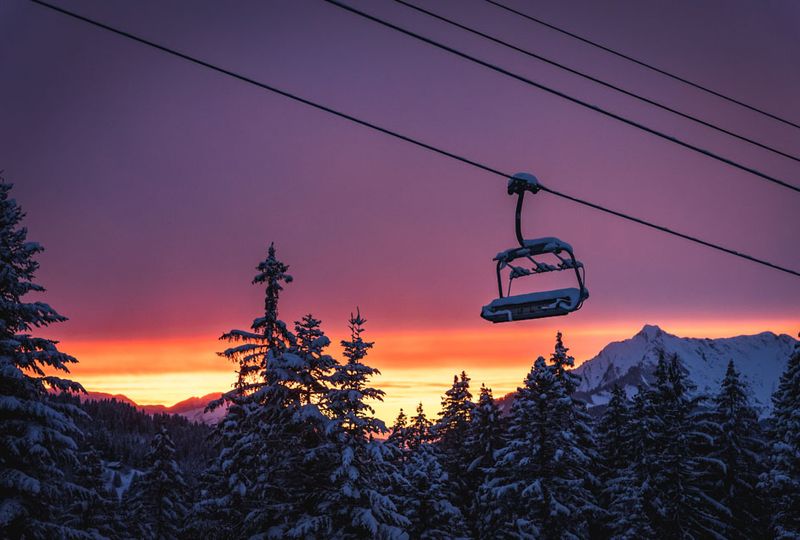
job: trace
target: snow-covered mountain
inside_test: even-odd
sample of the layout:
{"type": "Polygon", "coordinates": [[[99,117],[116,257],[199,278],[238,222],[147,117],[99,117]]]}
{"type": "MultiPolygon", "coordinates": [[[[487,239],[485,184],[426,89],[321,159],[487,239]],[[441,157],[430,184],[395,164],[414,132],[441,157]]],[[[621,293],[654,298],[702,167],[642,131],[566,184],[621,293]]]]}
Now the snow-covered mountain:
{"type": "Polygon", "coordinates": [[[139,405],[126,396],[119,394],[113,394],[89,391],[80,395],[82,401],[92,400],[96,401],[110,399],[114,399],[120,402],[126,403],[146,412],[152,414],[160,413],[181,415],[191,421],[211,425],[216,424],[226,413],[226,407],[219,407],[206,413],[205,409],[208,403],[219,398],[222,393],[214,393],[199,397],[191,397],[171,406],[159,405],[139,405]]]}
{"type": "Polygon", "coordinates": [[[750,388],[754,404],[764,416],[771,410],[771,395],[777,387],[779,378],[797,341],[789,336],[765,332],[756,335],[714,339],[683,338],[667,333],[657,326],[645,325],[641,331],[628,340],[610,343],[598,355],[584,363],[573,371],[582,378],[579,388],[580,397],[586,400],[590,406],[606,404],[610,396],[610,391],[615,383],[621,384],[629,395],[635,394],[637,385],[651,383],[654,378],[653,373],[660,349],[668,355],[677,354],[690,379],[696,387],[696,392],[712,394],[717,392],[729,360],[733,360],[735,365],[750,388]]]}

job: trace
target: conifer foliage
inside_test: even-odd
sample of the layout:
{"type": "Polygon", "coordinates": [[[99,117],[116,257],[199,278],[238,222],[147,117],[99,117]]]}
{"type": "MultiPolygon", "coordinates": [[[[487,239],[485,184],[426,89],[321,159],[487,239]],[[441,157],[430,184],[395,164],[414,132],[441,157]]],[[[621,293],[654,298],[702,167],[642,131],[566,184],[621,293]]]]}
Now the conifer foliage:
{"type": "Polygon", "coordinates": [[[416,409],[416,415],[412,418],[411,423],[408,429],[408,445],[412,450],[417,448],[421,445],[433,441],[433,436],[432,432],[433,424],[428,418],[420,401],[416,409]]]}
{"type": "Polygon", "coordinates": [[[61,511],[72,498],[87,496],[82,488],[65,476],[65,470],[78,464],[78,440],[81,434],[75,422],[79,409],[67,402],[50,400],[49,391],[79,392],[83,390],[79,384],[45,373],[68,372],[68,366],[76,359],[58,350],[56,341],[31,335],[36,329],[67,320],[46,303],[29,300],[27,294],[44,292],[44,288],[33,281],[39,265],[35,258],[43,249],[38,243],[27,241],[27,230],[20,225],[25,213],[10,195],[12,185],[0,180],[0,435],[0,537],[55,538],[79,537],[84,535],[60,520],[61,511]]]}
{"type": "Polygon", "coordinates": [[[438,422],[432,427],[432,434],[435,438],[438,451],[442,457],[445,469],[449,478],[449,485],[453,498],[461,509],[466,510],[471,502],[470,492],[471,488],[467,471],[469,460],[467,454],[466,442],[468,435],[474,407],[470,390],[470,379],[463,370],[460,375],[454,376],[452,387],[446,391],[441,403],[442,407],[438,422]]]}
{"type": "Polygon", "coordinates": [[[800,538],[800,345],[797,345],[789,361],[788,365],[780,379],[779,386],[773,397],[774,409],[772,420],[773,424],[768,463],[769,471],[762,477],[762,486],[768,491],[773,513],[771,526],[773,535],[777,538],[800,538]]]}
{"type": "Polygon", "coordinates": [[[445,540],[465,537],[467,533],[467,525],[460,509],[453,503],[447,474],[442,466],[435,447],[426,443],[416,448],[406,466],[404,472],[410,487],[407,496],[405,510],[410,523],[408,531],[411,538],[445,540]]]}
{"type": "Polygon", "coordinates": [[[719,392],[713,400],[714,443],[710,458],[719,461],[721,466],[714,468],[712,495],[724,509],[719,515],[724,528],[723,535],[733,539],[744,539],[762,537],[766,529],[764,521],[764,500],[758,486],[759,475],[763,468],[760,457],[764,455],[765,444],[756,411],[748,401],[746,387],[732,361],[730,361],[719,392]]]}
{"type": "Polygon", "coordinates": [[[367,400],[382,400],[384,392],[369,386],[370,378],[380,371],[363,363],[373,343],[364,341],[363,336],[365,320],[358,311],[349,319],[350,339],[342,341],[346,362],[337,366],[331,380],[333,387],[328,393],[327,408],[333,416],[329,431],[333,438],[334,462],[330,492],[323,504],[323,510],[330,518],[330,529],[327,536],[331,538],[404,538],[409,521],[398,509],[399,497],[388,492],[389,486],[396,484],[395,475],[400,473],[394,467],[387,448],[373,437],[388,432],[383,422],[374,416],[374,410],[367,400]]]}
{"type": "Polygon", "coordinates": [[[162,428],[154,437],[151,444],[151,450],[147,458],[147,468],[141,477],[137,478],[131,489],[130,500],[130,511],[132,520],[129,524],[129,531],[137,531],[137,537],[150,540],[175,540],[180,538],[187,512],[187,487],[181,470],[175,460],[175,447],[166,429],[162,428]]]}
{"type": "Polygon", "coordinates": [[[522,387],[518,388],[511,410],[506,443],[496,454],[497,463],[485,486],[495,504],[483,504],[489,513],[483,517],[483,529],[502,530],[510,538],[588,538],[590,523],[597,511],[593,493],[595,449],[591,426],[583,404],[572,397],[576,384],[565,367],[572,363],[559,333],[550,365],[540,356],[535,362],[522,387]]]}
{"type": "Polygon", "coordinates": [[[474,409],[465,444],[466,466],[466,479],[468,483],[470,499],[464,514],[475,537],[480,538],[490,537],[494,533],[491,522],[482,521],[481,517],[491,515],[492,499],[484,487],[488,485],[496,465],[495,455],[504,445],[505,421],[493,397],[491,389],[482,384],[478,401],[474,409]]]}

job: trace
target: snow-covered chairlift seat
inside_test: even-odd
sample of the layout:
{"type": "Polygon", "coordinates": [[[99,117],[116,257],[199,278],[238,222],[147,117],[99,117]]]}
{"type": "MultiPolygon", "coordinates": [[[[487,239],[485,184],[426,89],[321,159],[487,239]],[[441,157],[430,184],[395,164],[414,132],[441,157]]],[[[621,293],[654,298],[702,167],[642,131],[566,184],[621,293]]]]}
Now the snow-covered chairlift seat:
{"type": "Polygon", "coordinates": [[[555,290],[508,296],[493,300],[490,304],[483,306],[481,313],[481,317],[494,323],[516,321],[565,315],[577,309],[582,301],[589,294],[585,291],[583,296],[579,288],[566,288],[555,290]]]}

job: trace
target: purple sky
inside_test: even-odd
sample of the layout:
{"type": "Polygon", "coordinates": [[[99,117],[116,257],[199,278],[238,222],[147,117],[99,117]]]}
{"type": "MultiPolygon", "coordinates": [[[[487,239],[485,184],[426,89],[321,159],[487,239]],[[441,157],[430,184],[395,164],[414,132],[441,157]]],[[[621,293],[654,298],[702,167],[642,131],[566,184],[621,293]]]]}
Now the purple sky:
{"type": "MultiPolygon", "coordinates": [[[[49,289],[47,300],[72,320],[56,334],[84,339],[143,338],[220,332],[254,317],[262,300],[248,281],[271,239],[297,279],[286,296],[287,320],[309,310],[338,326],[357,303],[376,328],[386,330],[449,327],[492,331],[477,312],[495,294],[492,255],[513,245],[513,205],[502,180],[91,27],[21,0],[0,3],[0,165],[28,214],[30,237],[46,245],[39,280],[49,289]]],[[[504,170],[532,172],[550,186],[794,268],[800,268],[800,194],[788,191],[316,1],[220,4],[213,2],[61,1],[61,5],[504,170]]],[[[527,204],[527,236],[555,235],[571,243],[586,266],[591,297],[582,311],[564,320],[564,327],[620,320],[658,321],[663,318],[799,320],[800,279],[687,243],[542,194],[527,204]]],[[[512,2],[521,9],[798,122],[800,118],[800,5],[793,0],[722,2],[512,2]]],[[[800,154],[800,131],[721,102],[474,0],[467,2],[425,3],[431,9],[789,152],[800,154]]],[[[356,5],[520,73],[800,185],[800,165],[652,109],[435,22],[394,3],[383,1],[356,5]]]]}

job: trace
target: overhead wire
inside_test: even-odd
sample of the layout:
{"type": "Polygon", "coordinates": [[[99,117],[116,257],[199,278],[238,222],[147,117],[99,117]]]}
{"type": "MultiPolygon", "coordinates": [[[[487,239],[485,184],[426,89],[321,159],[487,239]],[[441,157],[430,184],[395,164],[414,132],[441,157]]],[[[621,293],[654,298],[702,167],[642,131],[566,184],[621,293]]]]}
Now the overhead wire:
{"type": "MultiPolygon", "coordinates": [[[[341,111],[249,77],[141,37],[41,0],[29,0],[35,4],[155,49],[173,56],[282,96],[315,109],[323,111],[430,151],[463,163],[507,180],[512,176],[508,173],[501,171],[493,167],[424,142],[341,111]]],[[[601,205],[540,185],[541,190],[564,199],[695,243],[725,253],[789,274],[800,277],[800,272],[699,238],[672,230],[668,228],[622,212],[607,208],[601,205]]]]}
{"type": "Polygon", "coordinates": [[[638,122],[585,101],[487,61],[478,58],[455,48],[402,27],[374,15],[367,13],[337,0],[321,0],[327,3],[353,14],[418,40],[501,74],[554,95],[651,134],[753,175],[791,190],[800,193],[800,187],[751,167],[740,163],[638,122]]]}
{"type": "Polygon", "coordinates": [[[764,110],[758,107],[751,105],[688,79],[616,50],[558,26],[503,4],[495,0],[483,0],[488,3],[506,11],[570,37],[621,58],[699,90],[762,115],[787,125],[800,129],[800,124],[764,110]]]}
{"type": "Polygon", "coordinates": [[[593,76],[532,51],[515,45],[509,42],[458,22],[454,20],[404,0],[394,0],[395,2],[440,21],[497,44],[565,71],[653,106],[747,143],[789,159],[800,162],[800,158],[769,145],[760,142],[690,114],[678,110],[669,106],[593,76]]]}

